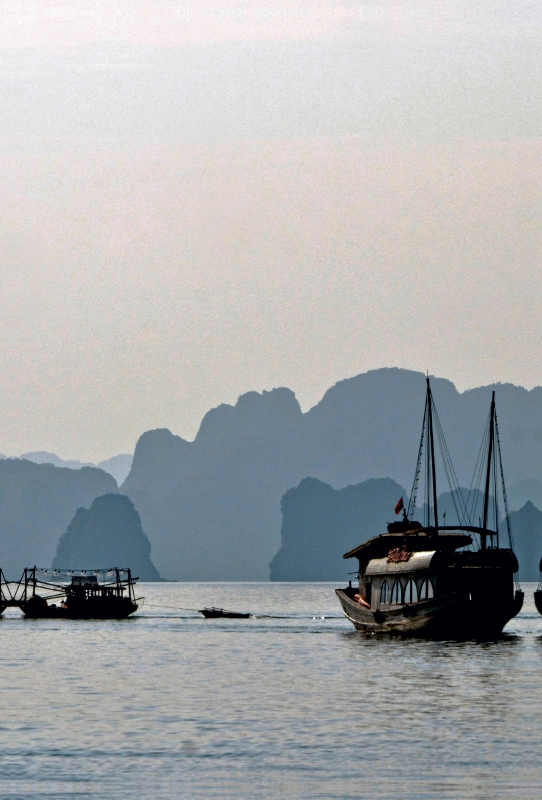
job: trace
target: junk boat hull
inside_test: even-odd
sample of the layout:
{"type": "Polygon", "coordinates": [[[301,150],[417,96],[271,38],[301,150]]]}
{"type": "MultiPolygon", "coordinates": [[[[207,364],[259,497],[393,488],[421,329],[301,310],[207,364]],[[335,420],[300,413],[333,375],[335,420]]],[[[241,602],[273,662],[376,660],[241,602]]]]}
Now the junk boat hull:
{"type": "Polygon", "coordinates": [[[523,592],[516,590],[512,601],[497,609],[489,609],[483,605],[479,606],[468,600],[460,600],[453,596],[445,597],[385,610],[372,611],[362,607],[348,596],[348,590],[335,590],[340,602],[344,613],[357,630],[369,633],[387,633],[418,637],[441,638],[495,638],[501,634],[506,624],[520,612],[523,602],[523,592]]]}

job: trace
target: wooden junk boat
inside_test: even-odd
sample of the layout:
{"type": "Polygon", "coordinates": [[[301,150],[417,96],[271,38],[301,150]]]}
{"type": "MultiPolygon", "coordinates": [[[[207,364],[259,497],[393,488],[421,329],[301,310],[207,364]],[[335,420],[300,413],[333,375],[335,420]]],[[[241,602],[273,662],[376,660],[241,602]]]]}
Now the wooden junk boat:
{"type": "Polygon", "coordinates": [[[388,525],[388,532],[372,538],[345,554],[344,559],[357,558],[359,562],[359,586],[336,590],[345,615],[359,631],[386,632],[420,636],[463,638],[490,638],[500,635],[507,622],[519,613],[523,603],[523,593],[515,581],[518,565],[514,552],[502,465],[494,391],[489,416],[475,470],[476,487],[470,490],[467,499],[458,486],[427,379],[426,404],[416,471],[408,508],[404,510],[402,497],[395,508],[396,514],[403,510],[403,519],[388,525]],[[462,524],[444,525],[438,522],[434,434],[435,428],[457,518],[462,524]],[[425,525],[413,520],[422,463],[422,453],[425,453],[425,525]],[[509,544],[508,548],[499,547],[498,481],[503,499],[509,544]],[[478,527],[470,524],[478,501],[483,498],[483,516],[478,527]],[[485,469],[485,482],[483,496],[480,488],[485,469]],[[495,529],[490,528],[490,509],[495,529]]]}
{"type": "Polygon", "coordinates": [[[105,619],[125,619],[139,608],[135,597],[135,586],[137,579],[132,577],[130,569],[119,569],[80,571],[75,570],[41,569],[34,568],[25,569],[21,579],[12,591],[13,584],[3,583],[0,601],[3,605],[2,612],[6,606],[18,606],[28,618],[105,619]]]}

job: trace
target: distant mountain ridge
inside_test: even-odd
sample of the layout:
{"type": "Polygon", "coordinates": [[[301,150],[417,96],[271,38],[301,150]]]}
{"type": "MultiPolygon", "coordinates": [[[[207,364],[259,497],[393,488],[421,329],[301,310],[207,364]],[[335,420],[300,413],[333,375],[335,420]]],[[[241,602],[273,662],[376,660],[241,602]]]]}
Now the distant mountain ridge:
{"type": "MultiPolygon", "coordinates": [[[[41,464],[47,463],[59,467],[73,469],[80,469],[84,467],[97,467],[111,474],[115,479],[118,485],[122,484],[129,473],[132,464],[133,456],[129,454],[121,454],[95,464],[90,462],[81,462],[77,460],[66,460],[61,458],[55,454],[47,451],[36,451],[23,454],[17,458],[30,461],[34,463],[41,464]]],[[[0,459],[4,459],[8,457],[0,454],[0,459]]]]}
{"type": "Polygon", "coordinates": [[[27,460],[7,459],[0,461],[0,567],[9,579],[18,579],[24,567],[36,565],[46,567],[52,564],[58,540],[79,507],[90,505],[96,496],[119,491],[113,477],[104,471],[93,467],[84,467],[77,470],[56,467],[50,464],[36,464],[27,460]]]}
{"type": "MultiPolygon", "coordinates": [[[[283,494],[309,475],[338,489],[376,478],[388,478],[409,490],[412,483],[423,415],[425,375],[396,367],[372,371],[341,381],[329,389],[318,404],[304,414],[292,390],[285,388],[243,394],[234,406],[223,404],[206,413],[194,442],[189,442],[165,429],[143,433],[137,445],[131,471],[120,490],[133,500],[151,542],[154,562],[164,578],[184,580],[266,580],[269,563],[280,548],[280,501],[283,494]]],[[[542,387],[528,390],[509,384],[486,386],[460,393],[449,380],[432,377],[433,393],[460,484],[469,486],[488,412],[492,388],[496,391],[505,474],[512,497],[518,483],[523,504],[525,495],[542,489],[542,387]]],[[[441,491],[447,488],[441,471],[441,491]]]]}

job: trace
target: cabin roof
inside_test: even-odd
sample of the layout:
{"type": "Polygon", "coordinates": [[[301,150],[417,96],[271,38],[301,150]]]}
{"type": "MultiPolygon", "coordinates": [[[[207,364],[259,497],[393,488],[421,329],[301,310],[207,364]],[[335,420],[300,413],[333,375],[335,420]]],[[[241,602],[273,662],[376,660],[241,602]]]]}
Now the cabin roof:
{"type": "Polygon", "coordinates": [[[368,564],[365,573],[366,576],[395,574],[398,573],[410,573],[429,569],[436,551],[421,551],[412,553],[407,561],[390,562],[387,557],[371,559],[368,564]]]}
{"type": "Polygon", "coordinates": [[[374,558],[381,558],[387,555],[392,548],[402,547],[413,552],[435,550],[443,550],[452,551],[472,543],[472,537],[464,532],[457,530],[444,533],[440,532],[436,536],[430,531],[423,529],[418,531],[386,533],[370,539],[344,554],[343,559],[357,557],[364,561],[368,561],[374,558]]]}

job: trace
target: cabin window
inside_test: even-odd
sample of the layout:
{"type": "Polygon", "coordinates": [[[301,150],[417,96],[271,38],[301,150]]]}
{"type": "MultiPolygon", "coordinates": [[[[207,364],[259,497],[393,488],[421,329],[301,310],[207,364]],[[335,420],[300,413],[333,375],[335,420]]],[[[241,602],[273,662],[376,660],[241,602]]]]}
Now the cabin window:
{"type": "Polygon", "coordinates": [[[412,577],[408,582],[405,589],[405,598],[404,602],[408,604],[417,602],[418,598],[418,594],[416,585],[412,577]]]}
{"type": "Polygon", "coordinates": [[[386,579],[382,585],[380,595],[380,603],[381,605],[390,603],[389,602],[389,586],[387,580],[386,582],[386,579]]]}
{"type": "Polygon", "coordinates": [[[419,598],[421,600],[425,600],[434,598],[434,589],[432,581],[429,578],[423,581],[420,589],[419,598]]]}
{"type": "Polygon", "coordinates": [[[402,604],[402,586],[400,581],[397,579],[393,585],[391,596],[391,604],[402,604]]]}

